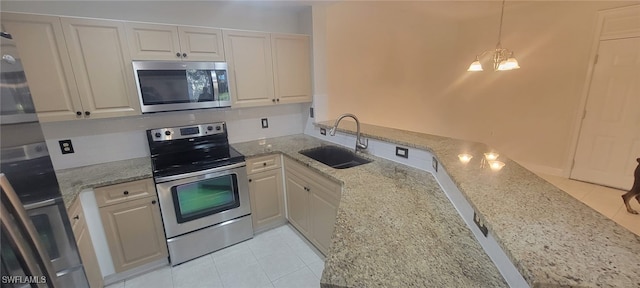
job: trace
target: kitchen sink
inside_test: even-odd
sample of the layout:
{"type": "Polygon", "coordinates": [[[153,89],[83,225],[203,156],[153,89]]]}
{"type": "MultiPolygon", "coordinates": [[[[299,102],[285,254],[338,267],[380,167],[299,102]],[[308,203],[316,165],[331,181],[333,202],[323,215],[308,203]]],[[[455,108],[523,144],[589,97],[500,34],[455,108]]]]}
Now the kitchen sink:
{"type": "Polygon", "coordinates": [[[353,167],[372,162],[373,161],[364,158],[357,155],[353,152],[339,147],[333,146],[322,146],[314,148],[300,151],[298,152],[308,157],[318,161],[326,165],[336,169],[344,169],[353,167]]]}

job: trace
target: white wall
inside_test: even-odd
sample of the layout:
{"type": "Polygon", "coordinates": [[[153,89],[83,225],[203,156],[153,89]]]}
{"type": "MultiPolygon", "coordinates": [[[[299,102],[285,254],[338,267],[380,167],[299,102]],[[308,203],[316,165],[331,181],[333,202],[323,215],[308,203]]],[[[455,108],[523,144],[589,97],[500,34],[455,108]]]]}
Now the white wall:
{"type": "MultiPolygon", "coordinates": [[[[492,72],[487,57],[483,58],[484,72],[466,72],[467,67],[478,53],[496,46],[500,16],[500,1],[405,1],[399,2],[340,2],[327,6],[324,14],[326,31],[325,44],[327,106],[316,106],[324,109],[319,120],[331,119],[345,112],[356,113],[362,122],[378,125],[487,143],[512,158],[539,171],[556,174],[566,173],[573,129],[588,67],[590,49],[595,30],[596,14],[599,10],[636,4],[638,1],[506,1],[502,39],[503,47],[514,50],[522,68],[514,71],[492,72]]],[[[314,12],[314,18],[323,14],[314,12]]],[[[314,35],[314,41],[323,39],[314,35]]]]}
{"type": "Polygon", "coordinates": [[[2,0],[0,4],[0,10],[4,11],[33,13],[96,18],[175,24],[262,31],[273,32],[306,34],[304,30],[306,18],[299,13],[309,13],[310,8],[292,2],[290,5],[267,1],[260,2],[240,1],[6,1],[2,0]]]}
{"type": "Polygon", "coordinates": [[[194,124],[226,121],[229,135],[229,142],[235,143],[265,138],[282,136],[303,133],[306,118],[308,114],[308,104],[290,104],[265,107],[217,110],[213,109],[146,114],[139,116],[104,119],[98,119],[43,123],[42,126],[54,167],[57,170],[108,162],[149,156],[146,130],[156,128],[180,126],[194,124]],[[75,153],[61,155],[58,140],[71,139],[75,153]],[[263,129],[261,125],[261,118],[268,118],[269,128],[263,129]]]}

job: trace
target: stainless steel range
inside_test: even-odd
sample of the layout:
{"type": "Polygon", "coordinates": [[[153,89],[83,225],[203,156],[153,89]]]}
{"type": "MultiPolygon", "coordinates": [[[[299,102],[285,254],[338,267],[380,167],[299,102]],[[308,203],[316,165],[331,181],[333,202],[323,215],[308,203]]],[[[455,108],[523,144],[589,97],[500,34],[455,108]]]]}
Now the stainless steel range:
{"type": "Polygon", "coordinates": [[[171,264],[176,265],[253,237],[253,231],[247,177],[244,157],[229,145],[225,122],[148,130],[147,135],[150,149],[154,175],[167,241],[171,264]]]}

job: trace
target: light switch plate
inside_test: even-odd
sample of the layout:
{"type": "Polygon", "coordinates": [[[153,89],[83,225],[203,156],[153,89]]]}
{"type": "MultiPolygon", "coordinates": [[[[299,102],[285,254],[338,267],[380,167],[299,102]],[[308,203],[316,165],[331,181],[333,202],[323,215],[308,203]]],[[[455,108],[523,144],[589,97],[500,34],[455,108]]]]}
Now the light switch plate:
{"type": "Polygon", "coordinates": [[[268,123],[268,119],[266,118],[262,118],[261,120],[261,124],[262,128],[267,128],[269,127],[268,123]]]}

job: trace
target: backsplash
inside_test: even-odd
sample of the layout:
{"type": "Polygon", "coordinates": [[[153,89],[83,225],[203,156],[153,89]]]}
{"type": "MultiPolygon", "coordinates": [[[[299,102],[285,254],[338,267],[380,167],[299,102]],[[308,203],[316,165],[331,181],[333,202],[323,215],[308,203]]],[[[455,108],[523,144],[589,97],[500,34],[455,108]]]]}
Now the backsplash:
{"type": "Polygon", "coordinates": [[[303,133],[307,121],[309,104],[290,104],[263,107],[236,109],[212,109],[146,114],[138,116],[104,119],[95,119],[46,123],[42,123],[43,131],[55,170],[71,168],[141,157],[149,156],[146,134],[146,130],[155,128],[170,127],[202,123],[226,121],[230,143],[235,143],[267,138],[303,133]],[[71,139],[74,150],[73,154],[62,154],[57,141],[71,139]],[[261,118],[268,118],[269,128],[261,128],[261,118]]]}

